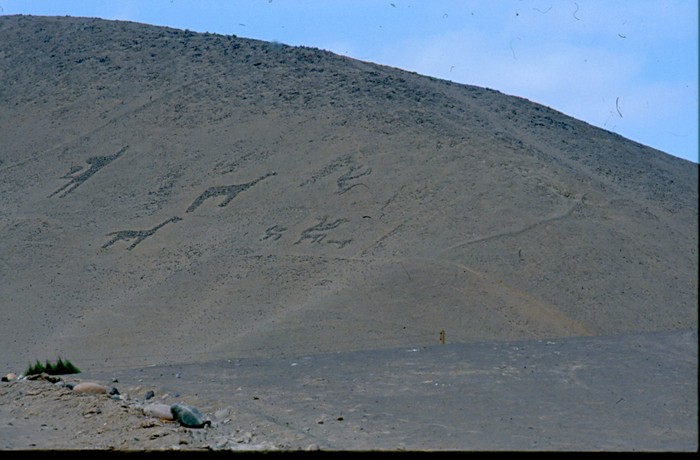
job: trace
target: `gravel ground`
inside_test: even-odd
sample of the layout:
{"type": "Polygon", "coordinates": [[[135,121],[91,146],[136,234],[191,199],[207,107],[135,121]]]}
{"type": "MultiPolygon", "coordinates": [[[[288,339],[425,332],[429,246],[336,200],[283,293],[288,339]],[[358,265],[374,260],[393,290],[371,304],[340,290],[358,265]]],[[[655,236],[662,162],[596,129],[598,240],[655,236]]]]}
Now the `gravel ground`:
{"type": "Polygon", "coordinates": [[[290,451],[313,450],[342,451],[567,451],[692,452],[698,449],[697,332],[683,331],[605,337],[502,343],[447,344],[432,347],[311,355],[296,358],[228,360],[210,363],[125,370],[117,377],[98,372],[74,377],[119,388],[120,401],[106,395],[86,395],[43,381],[16,381],[0,385],[0,447],[12,450],[203,450],[290,451]],[[154,402],[168,404],[179,402],[198,408],[212,424],[198,430],[143,415],[142,406],[154,402]],[[147,392],[153,391],[154,397],[145,401],[147,392]]]}

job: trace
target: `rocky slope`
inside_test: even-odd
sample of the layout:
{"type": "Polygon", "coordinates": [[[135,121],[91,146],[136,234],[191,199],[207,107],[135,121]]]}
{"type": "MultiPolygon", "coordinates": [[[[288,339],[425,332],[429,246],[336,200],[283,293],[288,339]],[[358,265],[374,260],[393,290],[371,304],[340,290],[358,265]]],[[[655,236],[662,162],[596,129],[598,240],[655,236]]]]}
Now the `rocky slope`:
{"type": "Polygon", "coordinates": [[[0,366],[20,373],[29,362],[62,356],[85,368],[117,368],[241,357],[261,357],[437,344],[443,330],[448,343],[599,335],[697,328],[698,256],[698,166],[526,100],[487,89],[439,80],[318,50],[226,36],[90,18],[1,16],[0,27],[0,118],[2,149],[0,160],[0,293],[2,306],[0,366]]]}

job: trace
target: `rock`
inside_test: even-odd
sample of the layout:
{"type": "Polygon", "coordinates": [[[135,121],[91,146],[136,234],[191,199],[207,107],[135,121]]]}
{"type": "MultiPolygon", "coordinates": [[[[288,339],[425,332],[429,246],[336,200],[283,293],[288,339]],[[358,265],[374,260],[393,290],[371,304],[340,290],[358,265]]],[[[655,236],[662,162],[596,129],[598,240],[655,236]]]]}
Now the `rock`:
{"type": "Polygon", "coordinates": [[[202,428],[207,425],[211,426],[211,421],[204,418],[197,408],[177,403],[170,406],[170,410],[175,420],[177,420],[182,426],[190,428],[202,428]]]}
{"type": "Polygon", "coordinates": [[[145,398],[143,398],[147,401],[155,397],[155,395],[154,391],[150,390],[145,394],[145,398]]]}
{"type": "Polygon", "coordinates": [[[171,406],[166,404],[153,403],[147,405],[143,407],[143,413],[148,416],[158,418],[164,420],[176,420],[171,411],[171,406]]]}
{"type": "Polygon", "coordinates": [[[78,384],[73,387],[73,391],[84,394],[108,394],[108,389],[104,386],[96,383],[88,382],[83,382],[78,384]]]}
{"type": "Polygon", "coordinates": [[[51,383],[55,383],[60,381],[63,380],[60,376],[51,375],[47,373],[43,372],[44,373],[36,374],[32,374],[27,376],[26,379],[29,380],[43,380],[47,381],[51,383]]]}
{"type": "Polygon", "coordinates": [[[218,449],[222,449],[220,450],[226,449],[227,445],[228,447],[229,441],[226,439],[222,439],[217,442],[216,447],[218,449]]]}
{"type": "Polygon", "coordinates": [[[9,373],[2,377],[2,381],[5,382],[7,382],[15,380],[18,378],[17,374],[13,373],[9,373]]]}
{"type": "Polygon", "coordinates": [[[228,408],[224,408],[226,409],[221,409],[216,411],[214,414],[215,418],[219,420],[224,419],[229,416],[230,412],[230,409],[228,408]]]}

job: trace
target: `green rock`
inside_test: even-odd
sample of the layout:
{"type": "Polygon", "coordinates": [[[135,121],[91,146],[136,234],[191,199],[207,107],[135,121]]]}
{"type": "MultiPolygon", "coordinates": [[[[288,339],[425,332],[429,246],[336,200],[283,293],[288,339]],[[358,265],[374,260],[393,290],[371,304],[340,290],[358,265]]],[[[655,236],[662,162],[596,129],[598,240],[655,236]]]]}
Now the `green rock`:
{"type": "Polygon", "coordinates": [[[205,418],[197,408],[177,403],[171,406],[170,409],[174,419],[177,421],[183,426],[190,428],[202,428],[207,425],[211,426],[211,421],[205,418]]]}

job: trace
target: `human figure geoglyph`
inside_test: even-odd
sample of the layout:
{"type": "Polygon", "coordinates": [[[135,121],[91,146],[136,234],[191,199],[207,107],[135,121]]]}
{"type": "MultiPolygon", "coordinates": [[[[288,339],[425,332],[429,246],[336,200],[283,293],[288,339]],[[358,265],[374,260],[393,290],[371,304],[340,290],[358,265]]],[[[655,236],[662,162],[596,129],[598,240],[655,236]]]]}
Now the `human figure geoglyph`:
{"type": "Polygon", "coordinates": [[[70,179],[69,182],[48,196],[50,197],[59,194],[59,198],[62,198],[74,190],[101,169],[109,164],[121,155],[129,146],[125,146],[113,155],[105,156],[99,156],[91,157],[86,160],[89,166],[88,169],[80,168],[78,170],[69,172],[60,178],[70,179]]]}

